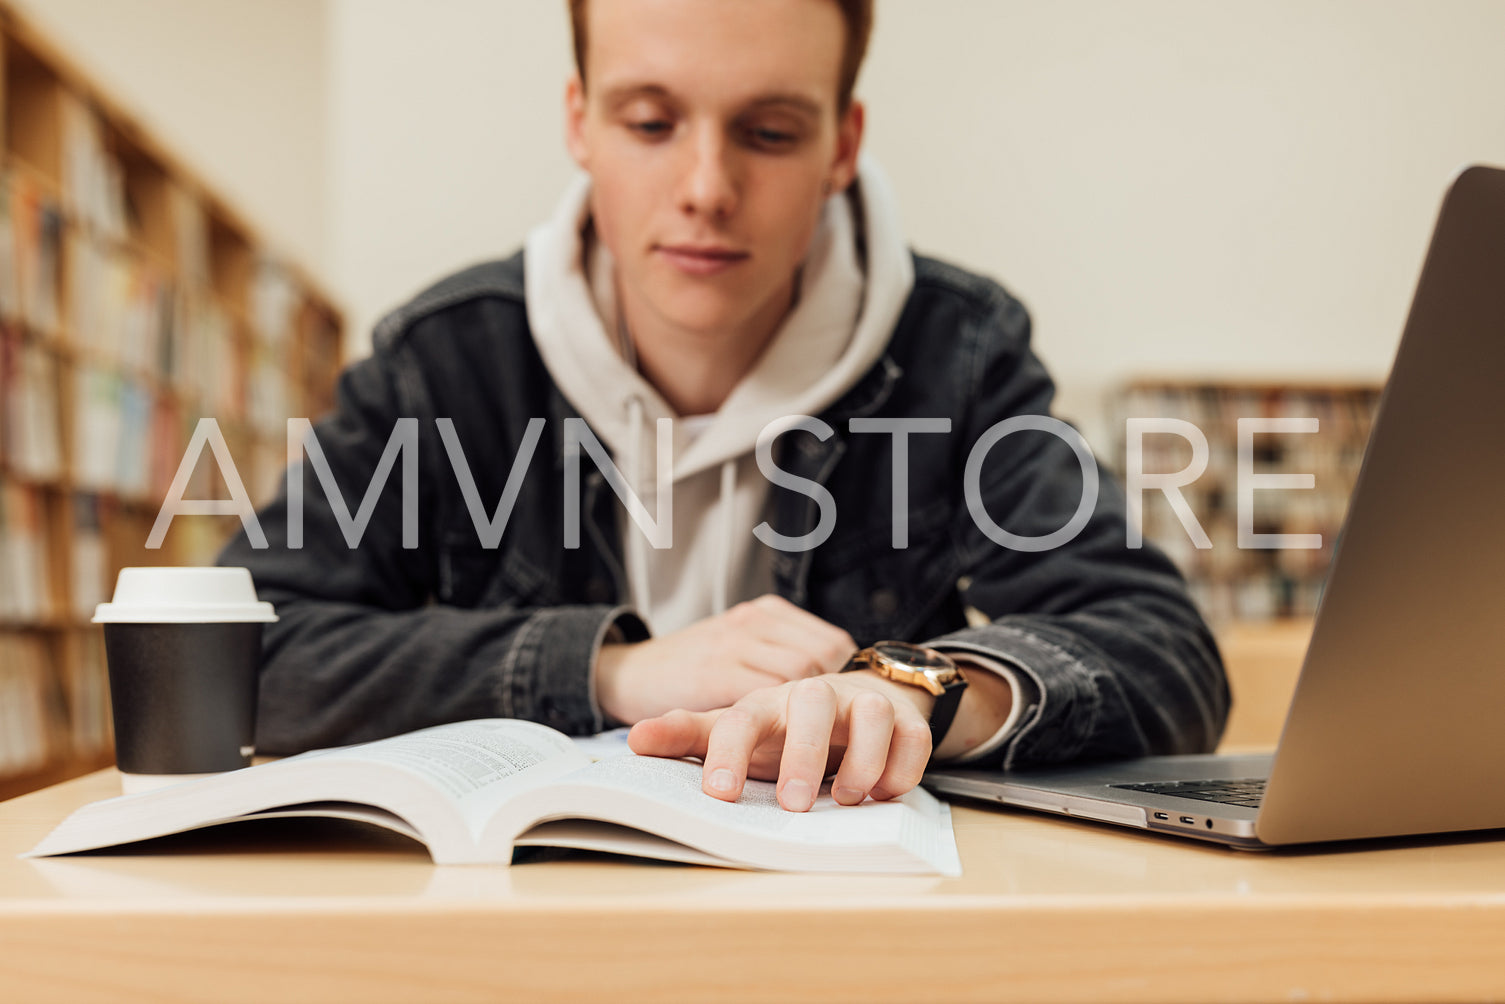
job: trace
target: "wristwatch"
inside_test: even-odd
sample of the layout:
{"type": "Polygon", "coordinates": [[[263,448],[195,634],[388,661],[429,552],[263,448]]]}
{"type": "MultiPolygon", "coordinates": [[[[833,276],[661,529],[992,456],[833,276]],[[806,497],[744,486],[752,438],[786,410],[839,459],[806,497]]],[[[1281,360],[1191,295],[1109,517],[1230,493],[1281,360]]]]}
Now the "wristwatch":
{"type": "Polygon", "coordinates": [[[924,689],[936,697],[929,719],[933,751],[938,748],[954,719],[967,683],[956,663],[948,656],[936,650],[900,641],[881,641],[856,653],[840,672],[869,669],[890,680],[924,689]]]}

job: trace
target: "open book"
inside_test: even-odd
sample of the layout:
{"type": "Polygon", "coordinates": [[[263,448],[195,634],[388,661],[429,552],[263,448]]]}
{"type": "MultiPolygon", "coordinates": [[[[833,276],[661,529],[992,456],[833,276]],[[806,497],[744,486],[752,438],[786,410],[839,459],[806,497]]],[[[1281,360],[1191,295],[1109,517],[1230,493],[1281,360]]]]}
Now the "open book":
{"type": "Polygon", "coordinates": [[[766,870],[960,874],[948,807],[920,787],[893,801],[841,806],[831,798],[826,784],[809,813],[788,812],[777,805],[773,782],[749,780],[735,804],[702,793],[700,763],[622,754],[594,761],[563,733],[523,720],[488,719],[444,725],[361,745],[323,750],[146,792],[95,802],[74,812],[26,856],[45,856],[101,848],[243,819],[318,816],[362,820],[395,830],[426,844],[436,864],[508,863],[516,846],[570,847],[693,863],[766,870]]]}

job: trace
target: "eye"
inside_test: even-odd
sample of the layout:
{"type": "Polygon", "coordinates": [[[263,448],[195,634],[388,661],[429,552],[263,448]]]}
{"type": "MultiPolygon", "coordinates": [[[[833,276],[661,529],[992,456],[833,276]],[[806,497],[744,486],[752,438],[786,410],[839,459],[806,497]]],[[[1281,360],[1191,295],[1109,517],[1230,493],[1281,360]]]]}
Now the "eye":
{"type": "Polygon", "coordinates": [[[627,128],[643,137],[653,139],[661,138],[668,135],[673,129],[672,123],[662,119],[650,119],[652,120],[631,121],[627,123],[627,128]]]}
{"type": "Polygon", "coordinates": [[[801,134],[797,130],[773,125],[760,125],[752,124],[744,127],[741,132],[743,142],[752,148],[770,152],[780,152],[791,149],[801,141],[801,134]]]}
{"type": "Polygon", "coordinates": [[[797,138],[794,134],[771,129],[754,129],[753,133],[757,141],[765,145],[776,146],[792,144],[797,138]]]}

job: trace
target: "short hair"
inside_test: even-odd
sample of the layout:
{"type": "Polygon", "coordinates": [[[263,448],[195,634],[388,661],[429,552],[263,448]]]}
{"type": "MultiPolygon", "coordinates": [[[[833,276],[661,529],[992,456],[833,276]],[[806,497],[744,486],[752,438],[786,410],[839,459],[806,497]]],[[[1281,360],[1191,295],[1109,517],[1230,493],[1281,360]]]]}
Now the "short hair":
{"type": "MultiPolygon", "coordinates": [[[[873,0],[833,0],[837,5],[846,28],[846,35],[838,80],[838,115],[844,114],[851,102],[857,77],[869,43],[873,21],[873,0]]],[[[581,81],[585,83],[585,57],[587,45],[587,0],[568,0],[573,40],[574,59],[581,81]]]]}

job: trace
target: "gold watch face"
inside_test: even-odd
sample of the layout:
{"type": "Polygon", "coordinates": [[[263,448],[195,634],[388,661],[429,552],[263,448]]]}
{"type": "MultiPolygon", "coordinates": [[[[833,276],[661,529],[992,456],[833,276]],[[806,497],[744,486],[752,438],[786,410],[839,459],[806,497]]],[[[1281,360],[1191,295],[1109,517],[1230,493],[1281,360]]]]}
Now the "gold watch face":
{"type": "Polygon", "coordinates": [[[934,669],[939,670],[956,669],[954,661],[944,654],[935,650],[904,642],[889,641],[875,643],[873,650],[883,661],[916,670],[934,669]]]}
{"type": "Polygon", "coordinates": [[[895,680],[922,687],[934,694],[942,693],[944,686],[960,676],[958,668],[953,660],[941,652],[905,642],[883,641],[872,645],[875,667],[883,675],[895,680]]]}

